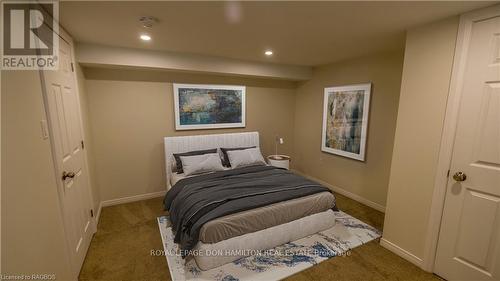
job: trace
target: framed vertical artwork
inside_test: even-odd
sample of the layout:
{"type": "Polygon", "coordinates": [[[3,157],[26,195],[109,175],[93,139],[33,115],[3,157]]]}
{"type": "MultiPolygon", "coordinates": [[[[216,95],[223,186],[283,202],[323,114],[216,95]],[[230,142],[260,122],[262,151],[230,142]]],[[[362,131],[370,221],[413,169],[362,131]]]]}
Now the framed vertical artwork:
{"type": "Polygon", "coordinates": [[[175,125],[177,130],[205,129],[228,128],[234,128],[245,127],[245,92],[246,88],[242,86],[216,85],[184,84],[174,84],[175,125]]]}
{"type": "Polygon", "coordinates": [[[323,123],[322,132],[322,151],[362,161],[365,160],[366,145],[371,87],[371,83],[325,88],[324,93],[323,123]]]}

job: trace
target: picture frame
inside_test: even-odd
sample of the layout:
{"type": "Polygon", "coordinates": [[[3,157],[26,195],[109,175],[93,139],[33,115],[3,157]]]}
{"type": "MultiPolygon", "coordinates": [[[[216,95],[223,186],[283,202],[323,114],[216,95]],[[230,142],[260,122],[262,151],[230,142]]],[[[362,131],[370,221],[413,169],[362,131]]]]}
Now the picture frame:
{"type": "Polygon", "coordinates": [[[174,98],[175,130],[182,130],[216,129],[225,128],[242,128],[246,126],[246,86],[224,85],[196,84],[181,84],[173,83],[173,90],[174,98]]]}
{"type": "Polygon", "coordinates": [[[371,83],[359,84],[324,88],[323,118],[321,151],[361,161],[365,161],[367,136],[369,117],[369,109],[371,94],[371,83]]]}

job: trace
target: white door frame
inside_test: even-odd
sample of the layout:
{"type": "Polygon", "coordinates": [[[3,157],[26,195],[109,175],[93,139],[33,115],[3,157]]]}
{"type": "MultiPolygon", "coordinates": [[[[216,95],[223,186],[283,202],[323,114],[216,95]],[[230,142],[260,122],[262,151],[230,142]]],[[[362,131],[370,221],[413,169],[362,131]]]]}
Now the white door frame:
{"type": "Polygon", "coordinates": [[[434,188],[426,236],[424,254],[421,268],[427,271],[433,272],[441,222],[448,181],[448,175],[451,163],[454,143],[464,79],[464,74],[469,46],[470,42],[473,23],[479,21],[494,17],[496,15],[500,14],[500,4],[490,7],[474,11],[461,15],[458,32],[454,59],[446,110],[436,174],[434,184],[434,188]]]}
{"type": "MultiPolygon", "coordinates": [[[[60,176],[63,172],[57,162],[58,160],[56,157],[53,137],[55,136],[51,127],[51,122],[47,122],[49,129],[49,138],[51,147],[53,162],[59,198],[61,214],[62,217],[64,213],[63,194],[60,192],[65,189],[61,180],[60,181],[60,176]]],[[[94,204],[94,194],[93,196],[91,177],[88,162],[87,150],[84,148],[83,155],[84,167],[87,173],[86,173],[90,198],[89,198],[91,206],[93,210],[94,216],[90,218],[91,223],[90,228],[92,233],[95,233],[97,229],[97,213],[94,204]]],[[[86,136],[84,132],[84,129],[81,110],[80,95],[78,84],[78,79],[75,65],[74,71],[72,73],[77,106],[78,110],[78,114],[82,139],[86,142],[86,136]]],[[[60,39],[65,41],[71,46],[71,59],[72,63],[75,63],[75,53],[74,42],[69,34],[59,25],[59,35],[60,39]]],[[[46,118],[50,121],[50,116],[48,98],[48,94],[45,87],[45,76],[42,70],[39,70],[40,74],[45,112],[46,118]]],[[[69,243],[66,233],[66,225],[64,229],[66,240],[66,248],[70,263],[70,270],[74,275],[76,281],[81,268],[77,268],[71,255],[71,251],[68,247],[69,243]]]]}

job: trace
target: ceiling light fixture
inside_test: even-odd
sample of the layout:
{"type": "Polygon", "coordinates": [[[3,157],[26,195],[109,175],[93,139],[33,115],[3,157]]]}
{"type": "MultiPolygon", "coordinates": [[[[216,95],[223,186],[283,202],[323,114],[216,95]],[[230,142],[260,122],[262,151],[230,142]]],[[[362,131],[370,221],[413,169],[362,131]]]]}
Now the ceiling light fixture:
{"type": "Polygon", "coordinates": [[[144,28],[152,28],[155,23],[158,22],[158,19],[152,16],[143,16],[139,18],[139,21],[144,28]]]}
{"type": "Polygon", "coordinates": [[[145,41],[149,41],[151,40],[151,36],[150,36],[146,34],[141,34],[140,37],[141,40],[145,41]]]}
{"type": "Polygon", "coordinates": [[[268,50],[263,53],[267,56],[269,56],[273,55],[273,51],[269,50],[268,50]]]}
{"type": "MultiPolygon", "coordinates": [[[[139,21],[142,26],[143,29],[152,29],[153,25],[157,22],[158,22],[158,19],[152,16],[143,16],[139,18],[139,21]]],[[[149,41],[153,38],[148,34],[150,32],[146,31],[144,33],[140,34],[140,39],[143,41],[149,41]]]]}

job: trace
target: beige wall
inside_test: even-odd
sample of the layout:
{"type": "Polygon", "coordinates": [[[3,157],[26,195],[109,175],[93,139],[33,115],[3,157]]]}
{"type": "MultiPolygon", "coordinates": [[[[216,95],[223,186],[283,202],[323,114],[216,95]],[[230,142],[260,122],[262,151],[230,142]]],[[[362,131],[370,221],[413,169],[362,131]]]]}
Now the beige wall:
{"type": "Polygon", "coordinates": [[[426,234],[442,131],[453,61],[458,25],[458,16],[450,19],[411,30],[407,33],[407,38],[397,125],[394,148],[383,237],[387,240],[419,258],[423,256],[426,234]]]}
{"type": "MultiPolygon", "coordinates": [[[[165,190],[165,182],[163,137],[190,134],[206,134],[248,131],[259,131],[264,156],[273,153],[275,134],[285,137],[285,143],[280,149],[281,153],[292,154],[293,125],[295,102],[295,90],[280,82],[274,85],[260,81],[247,80],[242,83],[236,78],[207,77],[198,75],[176,74],[157,72],[146,75],[150,81],[154,76],[160,82],[95,80],[86,80],[86,91],[88,96],[89,116],[95,162],[95,178],[100,189],[101,201],[161,191],[165,190]],[[243,84],[247,86],[246,95],[247,125],[245,129],[175,131],[174,123],[172,79],[180,82],[217,83],[243,84]]],[[[96,69],[85,70],[86,79],[107,79],[116,75],[128,80],[140,79],[141,73],[115,70],[105,71],[96,69]]]]}
{"type": "Polygon", "coordinates": [[[383,53],[355,59],[317,68],[314,70],[312,79],[300,85],[297,90],[294,140],[295,168],[299,171],[338,187],[381,206],[385,206],[396,119],[403,57],[402,51],[394,53],[383,53]],[[321,147],[323,98],[324,87],[361,83],[372,82],[372,88],[366,158],[364,162],[322,152],[321,147]]]}
{"type": "MultiPolygon", "coordinates": [[[[311,80],[297,85],[287,81],[152,71],[108,70],[94,68],[86,69],[84,81],[81,69],[77,67],[86,145],[88,150],[95,206],[101,201],[165,190],[164,177],[163,136],[218,133],[258,130],[261,134],[261,144],[264,155],[274,152],[274,135],[285,137],[285,145],[280,147],[280,152],[292,156],[295,169],[344,189],[362,198],[383,206],[387,205],[384,233],[384,238],[418,257],[422,258],[430,206],[455,44],[458,18],[451,19],[408,31],[403,67],[403,53],[382,53],[316,68],[311,80]],[[373,82],[366,163],[320,152],[323,93],[324,87],[364,82],[373,82]],[[190,83],[247,84],[247,127],[243,129],[175,131],[174,123],[172,81],[190,83]],[[402,84],[400,88],[402,66],[403,70],[402,84]]],[[[2,123],[1,158],[2,178],[1,203],[2,218],[1,225],[1,268],[3,274],[42,273],[55,273],[60,280],[70,280],[70,274],[49,140],[42,140],[40,133],[40,122],[45,116],[38,73],[29,71],[3,71],[1,90],[2,123]]]]}
{"type": "Polygon", "coordinates": [[[1,99],[2,111],[1,141],[2,159],[1,219],[2,241],[2,274],[26,274],[41,273],[56,274],[58,280],[71,280],[62,221],[49,139],[42,139],[40,121],[45,118],[40,79],[38,72],[32,71],[2,71],[1,99]]]}

